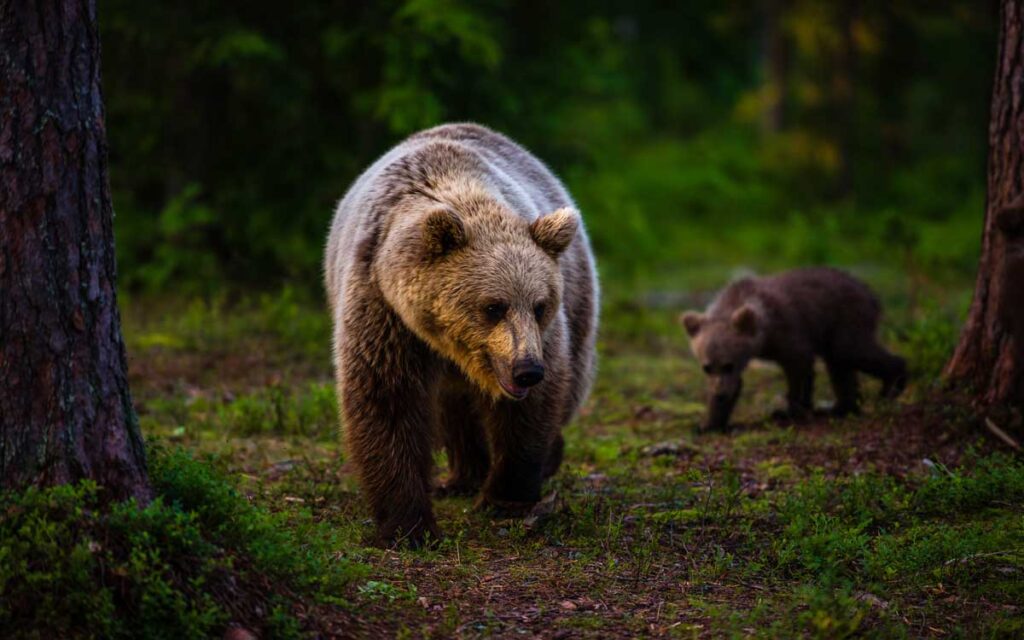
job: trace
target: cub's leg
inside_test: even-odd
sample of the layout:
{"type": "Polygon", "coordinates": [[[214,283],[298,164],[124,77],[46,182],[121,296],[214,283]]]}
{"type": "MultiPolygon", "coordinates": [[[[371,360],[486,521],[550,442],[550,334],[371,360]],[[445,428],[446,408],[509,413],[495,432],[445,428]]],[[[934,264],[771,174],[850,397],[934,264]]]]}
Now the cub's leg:
{"type": "Polygon", "coordinates": [[[831,413],[838,417],[859,413],[859,388],[856,370],[846,362],[833,358],[827,358],[826,365],[835,396],[835,403],[831,413]]]}
{"type": "Polygon", "coordinates": [[[346,315],[339,324],[335,339],[338,354],[336,364],[347,449],[357,469],[361,484],[377,525],[378,543],[391,545],[405,541],[414,547],[422,544],[428,535],[439,536],[429,500],[432,462],[431,427],[432,355],[383,304],[372,299],[364,299],[361,304],[351,304],[357,311],[346,315]]]}
{"type": "Polygon", "coordinates": [[[798,420],[807,418],[812,412],[812,406],[814,379],[814,358],[812,354],[803,354],[781,363],[786,376],[788,388],[787,395],[787,411],[785,417],[798,420]]]}
{"type": "Polygon", "coordinates": [[[559,405],[552,402],[541,393],[531,393],[530,397],[520,402],[499,401],[492,405],[485,418],[491,449],[491,469],[483,489],[481,503],[511,514],[522,514],[540,500],[542,483],[546,472],[551,471],[552,455],[559,434],[555,408],[559,405]]]}
{"type": "Polygon", "coordinates": [[[863,346],[853,360],[853,364],[857,369],[882,381],[881,397],[889,399],[895,399],[901,394],[907,384],[907,367],[904,359],[889,352],[872,338],[871,342],[863,346]]]}
{"type": "Polygon", "coordinates": [[[438,488],[438,495],[475,495],[483,485],[490,467],[490,456],[483,425],[473,399],[467,394],[449,394],[441,399],[439,419],[441,423],[442,436],[449,463],[449,476],[446,482],[438,488]]]}

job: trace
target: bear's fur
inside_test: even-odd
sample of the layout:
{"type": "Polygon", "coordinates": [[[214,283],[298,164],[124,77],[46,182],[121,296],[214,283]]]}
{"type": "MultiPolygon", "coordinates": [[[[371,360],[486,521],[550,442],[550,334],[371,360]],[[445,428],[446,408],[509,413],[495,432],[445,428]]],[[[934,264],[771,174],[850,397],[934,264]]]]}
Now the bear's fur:
{"type": "Polygon", "coordinates": [[[789,271],[773,276],[744,278],[732,283],[720,293],[703,314],[689,311],[679,318],[690,338],[691,349],[709,378],[709,404],[705,429],[725,428],[742,388],[742,373],[752,358],[775,361],[784,369],[788,385],[786,416],[798,419],[811,413],[815,356],[825,360],[836,398],[833,412],[838,415],[857,412],[859,403],[857,372],[861,371],[882,380],[884,397],[898,397],[906,383],[906,365],[903,359],[888,352],[875,339],[881,311],[880,302],[866,285],[848,274],[833,268],[807,268],[789,271]]]}
{"type": "Polygon", "coordinates": [[[448,492],[481,492],[479,504],[520,512],[539,500],[542,480],[557,471],[562,454],[561,428],[571,420],[589,391],[594,371],[598,289],[589,242],[573,202],[563,185],[540,161],[506,137],[476,124],[447,124],[415,134],[386,153],[358,178],[337,207],[325,253],[325,285],[333,318],[335,369],[347,446],[384,543],[406,540],[415,545],[438,533],[430,503],[433,444],[445,446],[450,466],[448,492]]]}

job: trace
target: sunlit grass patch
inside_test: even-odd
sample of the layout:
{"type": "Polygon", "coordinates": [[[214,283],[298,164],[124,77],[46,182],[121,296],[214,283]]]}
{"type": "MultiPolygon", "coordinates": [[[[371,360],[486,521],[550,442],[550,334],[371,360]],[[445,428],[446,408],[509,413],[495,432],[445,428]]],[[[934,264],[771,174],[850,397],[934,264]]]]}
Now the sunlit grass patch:
{"type": "Polygon", "coordinates": [[[263,434],[306,437],[320,440],[337,439],[340,432],[335,387],[331,382],[313,382],[291,386],[281,383],[237,395],[231,392],[195,394],[191,396],[172,396],[147,400],[141,407],[142,426],[147,433],[176,437],[228,436],[243,437],[263,434]]]}

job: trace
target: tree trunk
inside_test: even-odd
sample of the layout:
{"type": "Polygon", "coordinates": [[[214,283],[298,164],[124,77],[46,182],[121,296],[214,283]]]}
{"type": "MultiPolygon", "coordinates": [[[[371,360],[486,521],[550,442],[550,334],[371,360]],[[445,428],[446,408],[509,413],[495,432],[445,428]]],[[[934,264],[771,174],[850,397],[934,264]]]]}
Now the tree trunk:
{"type": "Polygon", "coordinates": [[[1003,0],[1001,4],[1001,25],[989,131],[990,151],[988,165],[987,203],[982,242],[982,249],[973,301],[957,348],[945,371],[950,382],[968,386],[977,402],[982,405],[1005,404],[1024,405],[1024,7],[1019,0],[1003,0]]]}
{"type": "Polygon", "coordinates": [[[762,50],[761,55],[767,102],[764,106],[761,120],[762,130],[771,133],[777,133],[785,127],[789,58],[786,34],[782,24],[782,18],[786,10],[787,0],[763,0],[761,8],[762,12],[762,50]]]}
{"type": "Polygon", "coordinates": [[[95,0],[0,0],[0,488],[15,489],[31,484],[50,485],[91,478],[104,487],[108,499],[135,497],[145,502],[150,496],[143,444],[127,383],[126,358],[115,294],[115,266],[111,202],[107,172],[107,153],[99,68],[99,44],[95,0]]]}
{"type": "Polygon", "coordinates": [[[834,113],[838,126],[839,166],[837,186],[838,195],[842,197],[850,196],[854,191],[854,148],[857,135],[856,126],[856,107],[858,76],[858,61],[859,53],[854,31],[860,12],[859,0],[843,0],[838,7],[838,25],[842,35],[842,44],[837,57],[835,73],[833,77],[834,113]]]}

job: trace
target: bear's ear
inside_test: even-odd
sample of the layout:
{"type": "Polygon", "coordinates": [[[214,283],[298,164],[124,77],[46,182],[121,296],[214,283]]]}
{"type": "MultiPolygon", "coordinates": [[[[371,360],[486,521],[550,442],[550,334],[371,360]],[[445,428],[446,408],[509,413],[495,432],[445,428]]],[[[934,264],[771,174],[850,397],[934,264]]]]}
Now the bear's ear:
{"type": "Polygon", "coordinates": [[[423,225],[423,239],[427,252],[434,256],[440,257],[465,246],[468,240],[464,224],[456,212],[447,206],[443,206],[433,210],[427,215],[423,225]]]}
{"type": "Polygon", "coordinates": [[[556,259],[564,252],[575,236],[579,225],[579,214],[575,209],[568,207],[563,207],[539,218],[529,225],[529,230],[532,238],[547,254],[556,259]]]}
{"type": "Polygon", "coordinates": [[[750,305],[744,305],[734,311],[731,317],[731,322],[734,328],[740,333],[744,335],[750,336],[756,333],[758,326],[758,320],[757,313],[750,305]]]}
{"type": "Polygon", "coordinates": [[[688,311],[679,315],[679,321],[689,336],[692,337],[696,336],[699,332],[704,321],[704,316],[698,312],[692,311],[688,311]]]}

